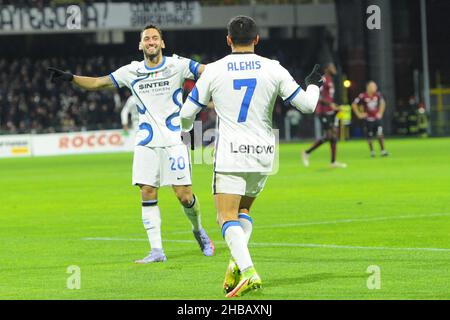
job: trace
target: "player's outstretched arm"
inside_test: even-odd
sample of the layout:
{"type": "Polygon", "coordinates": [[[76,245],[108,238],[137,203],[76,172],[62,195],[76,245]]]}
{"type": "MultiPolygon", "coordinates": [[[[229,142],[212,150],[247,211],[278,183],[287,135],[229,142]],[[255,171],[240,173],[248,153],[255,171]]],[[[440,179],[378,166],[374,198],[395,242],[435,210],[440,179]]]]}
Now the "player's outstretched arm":
{"type": "Polygon", "coordinates": [[[181,128],[183,132],[188,132],[193,129],[193,124],[195,120],[197,114],[203,109],[207,108],[209,103],[211,99],[211,93],[209,89],[210,84],[211,80],[211,71],[204,65],[199,65],[198,72],[203,74],[196,83],[195,87],[191,91],[183,105],[180,111],[180,120],[181,128]]]}
{"type": "Polygon", "coordinates": [[[315,110],[319,99],[320,91],[319,87],[312,84],[308,86],[306,91],[302,91],[297,94],[290,102],[295,108],[304,113],[313,113],[315,110]]]}
{"type": "Polygon", "coordinates": [[[320,97],[320,87],[323,83],[323,79],[321,74],[319,73],[320,65],[316,64],[314,67],[312,72],[305,79],[305,83],[307,87],[306,91],[300,90],[300,92],[293,97],[290,103],[299,110],[304,113],[312,113],[314,112],[320,97]]]}
{"type": "Polygon", "coordinates": [[[180,114],[180,118],[181,128],[183,132],[188,132],[193,129],[193,124],[195,120],[197,113],[198,113],[203,109],[199,107],[193,103],[188,100],[190,99],[186,100],[186,101],[181,109],[180,114]]]}
{"type": "Polygon", "coordinates": [[[109,76],[97,77],[90,77],[80,76],[74,75],[73,83],[84,89],[91,90],[110,89],[115,88],[115,86],[113,82],[109,76]]]}
{"type": "Polygon", "coordinates": [[[86,90],[96,90],[103,89],[116,88],[113,82],[109,76],[97,77],[89,77],[74,75],[69,72],[60,70],[56,68],[50,67],[48,69],[51,73],[51,81],[55,83],[63,82],[64,81],[71,82],[86,90]]]}

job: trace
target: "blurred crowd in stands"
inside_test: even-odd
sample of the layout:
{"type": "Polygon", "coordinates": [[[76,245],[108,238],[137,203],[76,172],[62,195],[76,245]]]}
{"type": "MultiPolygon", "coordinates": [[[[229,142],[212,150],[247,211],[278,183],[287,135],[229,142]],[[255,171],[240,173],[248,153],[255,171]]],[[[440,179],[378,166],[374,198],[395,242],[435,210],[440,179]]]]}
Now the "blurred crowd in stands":
{"type": "Polygon", "coordinates": [[[67,71],[69,65],[77,67],[70,70],[77,74],[97,76],[110,74],[120,64],[116,58],[95,57],[88,60],[59,58],[41,60],[19,59],[11,61],[0,59],[0,132],[5,133],[25,133],[64,132],[78,130],[89,130],[119,127],[120,118],[119,114],[126,94],[122,91],[113,90],[103,91],[86,91],[68,83],[64,83],[56,85],[49,81],[48,66],[56,66],[67,71]]]}

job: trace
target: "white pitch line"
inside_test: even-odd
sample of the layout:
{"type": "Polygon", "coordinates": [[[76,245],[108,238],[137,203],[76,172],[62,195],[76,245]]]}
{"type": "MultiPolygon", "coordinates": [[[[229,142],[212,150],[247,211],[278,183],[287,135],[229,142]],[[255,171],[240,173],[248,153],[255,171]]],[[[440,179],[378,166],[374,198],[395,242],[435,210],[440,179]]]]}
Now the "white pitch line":
{"type": "Polygon", "coordinates": [[[450,216],[450,213],[434,213],[436,214],[418,215],[411,215],[391,216],[387,216],[368,218],[341,219],[334,220],[328,221],[318,221],[299,223],[285,224],[281,224],[264,226],[256,227],[261,229],[270,228],[279,228],[301,226],[317,225],[336,224],[344,223],[363,222],[381,221],[388,220],[394,220],[413,219],[418,218],[433,217],[450,216]]]}
{"type": "MultiPolygon", "coordinates": [[[[344,223],[365,222],[369,222],[391,220],[399,220],[420,218],[450,216],[450,213],[433,213],[435,214],[412,215],[390,216],[385,216],[369,218],[359,218],[345,219],[341,219],[326,221],[318,221],[306,222],[283,224],[277,224],[258,226],[256,226],[253,228],[262,229],[281,228],[298,227],[319,225],[340,224],[344,223]]],[[[168,234],[188,234],[193,233],[190,231],[177,231],[173,232],[168,232],[168,234]]]]}
{"type": "MultiPolygon", "coordinates": [[[[292,243],[250,243],[249,246],[270,247],[295,247],[316,248],[339,249],[352,249],[371,250],[394,251],[422,251],[445,252],[450,252],[450,248],[420,248],[398,247],[384,247],[354,246],[346,245],[324,244],[314,244],[292,243]]],[[[123,241],[132,242],[136,241],[140,242],[149,240],[142,238],[124,238],[102,237],[92,238],[83,238],[80,240],[91,241],[123,241]]],[[[183,243],[197,243],[193,240],[163,240],[164,242],[183,243]]],[[[225,245],[225,242],[221,241],[217,243],[225,245]]]]}

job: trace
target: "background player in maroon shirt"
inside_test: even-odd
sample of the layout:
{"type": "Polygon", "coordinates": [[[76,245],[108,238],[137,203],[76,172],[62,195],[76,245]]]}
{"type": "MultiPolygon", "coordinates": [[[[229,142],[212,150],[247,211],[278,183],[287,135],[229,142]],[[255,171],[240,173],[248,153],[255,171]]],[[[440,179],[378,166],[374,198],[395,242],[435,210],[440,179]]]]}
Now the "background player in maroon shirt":
{"type": "Polygon", "coordinates": [[[375,153],[373,146],[372,140],[375,135],[378,137],[382,156],[388,156],[388,152],[385,150],[383,130],[381,122],[385,109],[385,101],[382,95],[378,90],[377,85],[374,81],[369,81],[366,86],[366,92],[359,94],[352,104],[352,108],[354,112],[359,119],[364,119],[365,121],[367,137],[371,156],[374,157],[375,153]],[[362,111],[358,108],[362,105],[362,111]]]}
{"type": "Polygon", "coordinates": [[[344,168],[348,165],[336,161],[336,156],[337,138],[338,134],[337,129],[338,123],[336,118],[336,114],[339,108],[334,102],[334,97],[335,89],[332,77],[337,73],[336,66],[332,63],[330,63],[325,66],[324,73],[324,83],[321,89],[319,102],[316,108],[316,114],[319,118],[322,130],[322,138],[314,142],[314,144],[308,149],[302,153],[303,162],[305,166],[309,166],[309,154],[312,152],[324,143],[328,141],[330,142],[331,152],[331,166],[337,168],[344,168]]]}

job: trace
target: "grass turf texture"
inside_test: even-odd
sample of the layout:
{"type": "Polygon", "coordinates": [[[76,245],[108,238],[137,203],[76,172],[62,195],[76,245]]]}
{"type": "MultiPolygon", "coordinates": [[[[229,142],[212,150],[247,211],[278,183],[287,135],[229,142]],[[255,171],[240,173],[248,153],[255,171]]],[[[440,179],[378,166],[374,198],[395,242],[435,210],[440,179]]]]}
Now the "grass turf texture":
{"type": "MultiPolygon", "coordinates": [[[[329,146],[325,145],[312,154],[310,168],[304,168],[300,161],[299,153],[308,143],[281,145],[279,174],[269,178],[266,188],[255,203],[252,214],[255,223],[250,248],[255,265],[263,281],[264,289],[259,295],[243,297],[250,299],[450,299],[450,243],[450,139],[386,140],[392,157],[371,159],[364,141],[342,142],[338,145],[339,160],[349,163],[347,169],[329,169],[329,146]],[[374,264],[381,268],[381,290],[367,289],[367,267],[374,264]],[[419,248],[447,248],[447,250],[425,250],[419,248]]],[[[212,173],[210,165],[193,165],[194,190],[201,202],[204,226],[216,244],[216,255],[211,258],[202,255],[190,231],[190,226],[170,188],[164,188],[159,191],[164,246],[168,260],[165,264],[135,265],[133,260],[147,255],[148,245],[141,221],[140,198],[137,188],[130,186],[132,154],[110,154],[58,157],[0,159],[0,299],[224,299],[221,285],[230,254],[216,224],[210,185],[212,173]],[[81,290],[69,290],[66,286],[70,264],[81,267],[81,290]],[[86,238],[112,238],[116,240],[86,240],[86,238]]]]}

